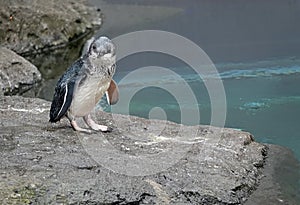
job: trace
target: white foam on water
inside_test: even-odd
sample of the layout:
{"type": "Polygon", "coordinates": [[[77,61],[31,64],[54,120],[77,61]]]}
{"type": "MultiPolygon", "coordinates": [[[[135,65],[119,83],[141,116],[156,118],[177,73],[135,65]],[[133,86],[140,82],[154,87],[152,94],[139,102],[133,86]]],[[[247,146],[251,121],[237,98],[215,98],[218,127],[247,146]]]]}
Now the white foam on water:
{"type": "MultiPolygon", "coordinates": [[[[202,82],[206,80],[217,79],[221,78],[223,80],[235,79],[236,80],[248,78],[269,78],[281,76],[290,75],[300,74],[300,60],[290,59],[283,59],[281,60],[277,60],[261,61],[254,63],[224,63],[216,64],[216,66],[219,71],[219,75],[213,74],[208,74],[204,76],[199,76],[198,74],[192,73],[188,67],[181,67],[173,68],[174,71],[180,75],[184,81],[189,83],[198,82],[202,82]]],[[[158,85],[165,84],[178,84],[178,79],[174,76],[169,75],[165,76],[161,76],[159,79],[155,78],[151,78],[151,76],[143,76],[125,84],[119,85],[124,89],[129,89],[132,87],[139,87],[150,82],[153,82],[158,85]]],[[[116,75],[116,79],[117,78],[122,75],[128,74],[124,72],[120,72],[116,75]]]]}

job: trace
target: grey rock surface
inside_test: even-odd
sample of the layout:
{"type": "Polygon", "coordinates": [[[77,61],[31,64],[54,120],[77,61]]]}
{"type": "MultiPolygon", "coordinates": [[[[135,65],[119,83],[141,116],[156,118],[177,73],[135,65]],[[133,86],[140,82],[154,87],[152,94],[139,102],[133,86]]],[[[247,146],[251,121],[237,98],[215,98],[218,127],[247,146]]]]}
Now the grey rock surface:
{"type": "MultiPolygon", "coordinates": [[[[130,116],[114,115],[98,111],[93,114],[98,122],[114,127],[113,132],[88,134],[73,132],[67,120],[63,120],[59,123],[52,125],[48,123],[48,112],[50,103],[44,100],[32,98],[0,96],[0,151],[1,155],[0,166],[0,202],[14,204],[151,204],[243,204],[262,187],[270,185],[273,178],[262,183],[264,178],[274,171],[273,161],[268,165],[268,153],[274,148],[254,142],[251,134],[233,129],[224,129],[207,126],[185,126],[169,122],[154,120],[148,120],[130,116]],[[267,166],[269,171],[265,172],[267,166]]],[[[291,156],[285,149],[281,149],[281,153],[287,153],[286,158],[291,156]]],[[[271,187],[265,195],[273,191],[271,187]]]]}
{"type": "Polygon", "coordinates": [[[14,52],[4,47],[0,47],[0,89],[2,93],[7,94],[21,93],[33,87],[34,85],[42,80],[41,74],[37,68],[25,59],[14,52]]]}
{"type": "Polygon", "coordinates": [[[69,42],[89,33],[92,29],[101,25],[101,14],[100,9],[90,7],[86,5],[86,0],[67,0],[63,1],[55,0],[42,1],[34,0],[27,1],[13,0],[9,1],[5,0],[0,0],[0,44],[22,55],[22,56],[59,47],[64,46],[69,43],[69,42]]]}

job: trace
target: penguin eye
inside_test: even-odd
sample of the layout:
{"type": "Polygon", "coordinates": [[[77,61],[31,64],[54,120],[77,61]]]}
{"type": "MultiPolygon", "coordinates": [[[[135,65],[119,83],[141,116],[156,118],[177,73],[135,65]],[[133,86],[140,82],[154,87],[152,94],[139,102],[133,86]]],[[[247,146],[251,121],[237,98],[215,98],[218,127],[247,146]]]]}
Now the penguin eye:
{"type": "Polygon", "coordinates": [[[94,50],[98,49],[97,48],[96,45],[93,45],[92,48],[94,50]]]}

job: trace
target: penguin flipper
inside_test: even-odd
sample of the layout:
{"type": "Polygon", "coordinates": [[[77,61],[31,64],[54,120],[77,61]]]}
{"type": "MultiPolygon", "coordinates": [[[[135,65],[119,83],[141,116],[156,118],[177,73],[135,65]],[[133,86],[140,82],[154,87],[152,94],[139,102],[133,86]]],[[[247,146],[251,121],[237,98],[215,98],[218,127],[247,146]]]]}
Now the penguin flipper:
{"type": "Polygon", "coordinates": [[[65,83],[63,83],[59,85],[55,88],[55,92],[53,100],[51,105],[50,114],[50,122],[56,122],[58,121],[65,115],[69,108],[72,102],[73,95],[75,86],[75,81],[68,81],[65,83]]]}
{"type": "Polygon", "coordinates": [[[107,91],[106,90],[106,95],[108,103],[108,104],[113,105],[117,103],[119,99],[119,90],[117,85],[115,81],[113,80],[111,80],[110,85],[107,91]]]}
{"type": "Polygon", "coordinates": [[[78,84],[77,83],[81,81],[84,76],[82,73],[83,64],[85,63],[83,61],[80,57],[74,64],[70,66],[66,72],[61,77],[58,82],[56,86],[54,95],[50,110],[50,122],[56,122],[60,120],[66,113],[71,105],[75,88],[78,84]]]}

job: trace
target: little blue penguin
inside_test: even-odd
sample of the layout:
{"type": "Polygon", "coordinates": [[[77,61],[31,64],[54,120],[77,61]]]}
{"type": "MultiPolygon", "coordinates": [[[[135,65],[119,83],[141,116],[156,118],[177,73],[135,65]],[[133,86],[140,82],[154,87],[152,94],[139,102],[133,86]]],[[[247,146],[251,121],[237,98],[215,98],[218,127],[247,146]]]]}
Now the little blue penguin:
{"type": "Polygon", "coordinates": [[[115,72],[116,64],[116,47],[110,39],[102,36],[95,39],[91,42],[86,54],[74,62],[60,78],[56,85],[53,99],[50,110],[50,119],[49,121],[53,123],[59,121],[62,117],[66,116],[69,120],[74,130],[91,133],[93,129],[96,131],[109,132],[113,130],[108,126],[100,125],[93,121],[90,114],[105,92],[106,94],[107,100],[110,105],[117,103],[119,96],[118,86],[112,78],[115,72]],[[83,117],[84,121],[92,130],[83,128],[79,127],[75,120],[76,117],[83,117]]]}

